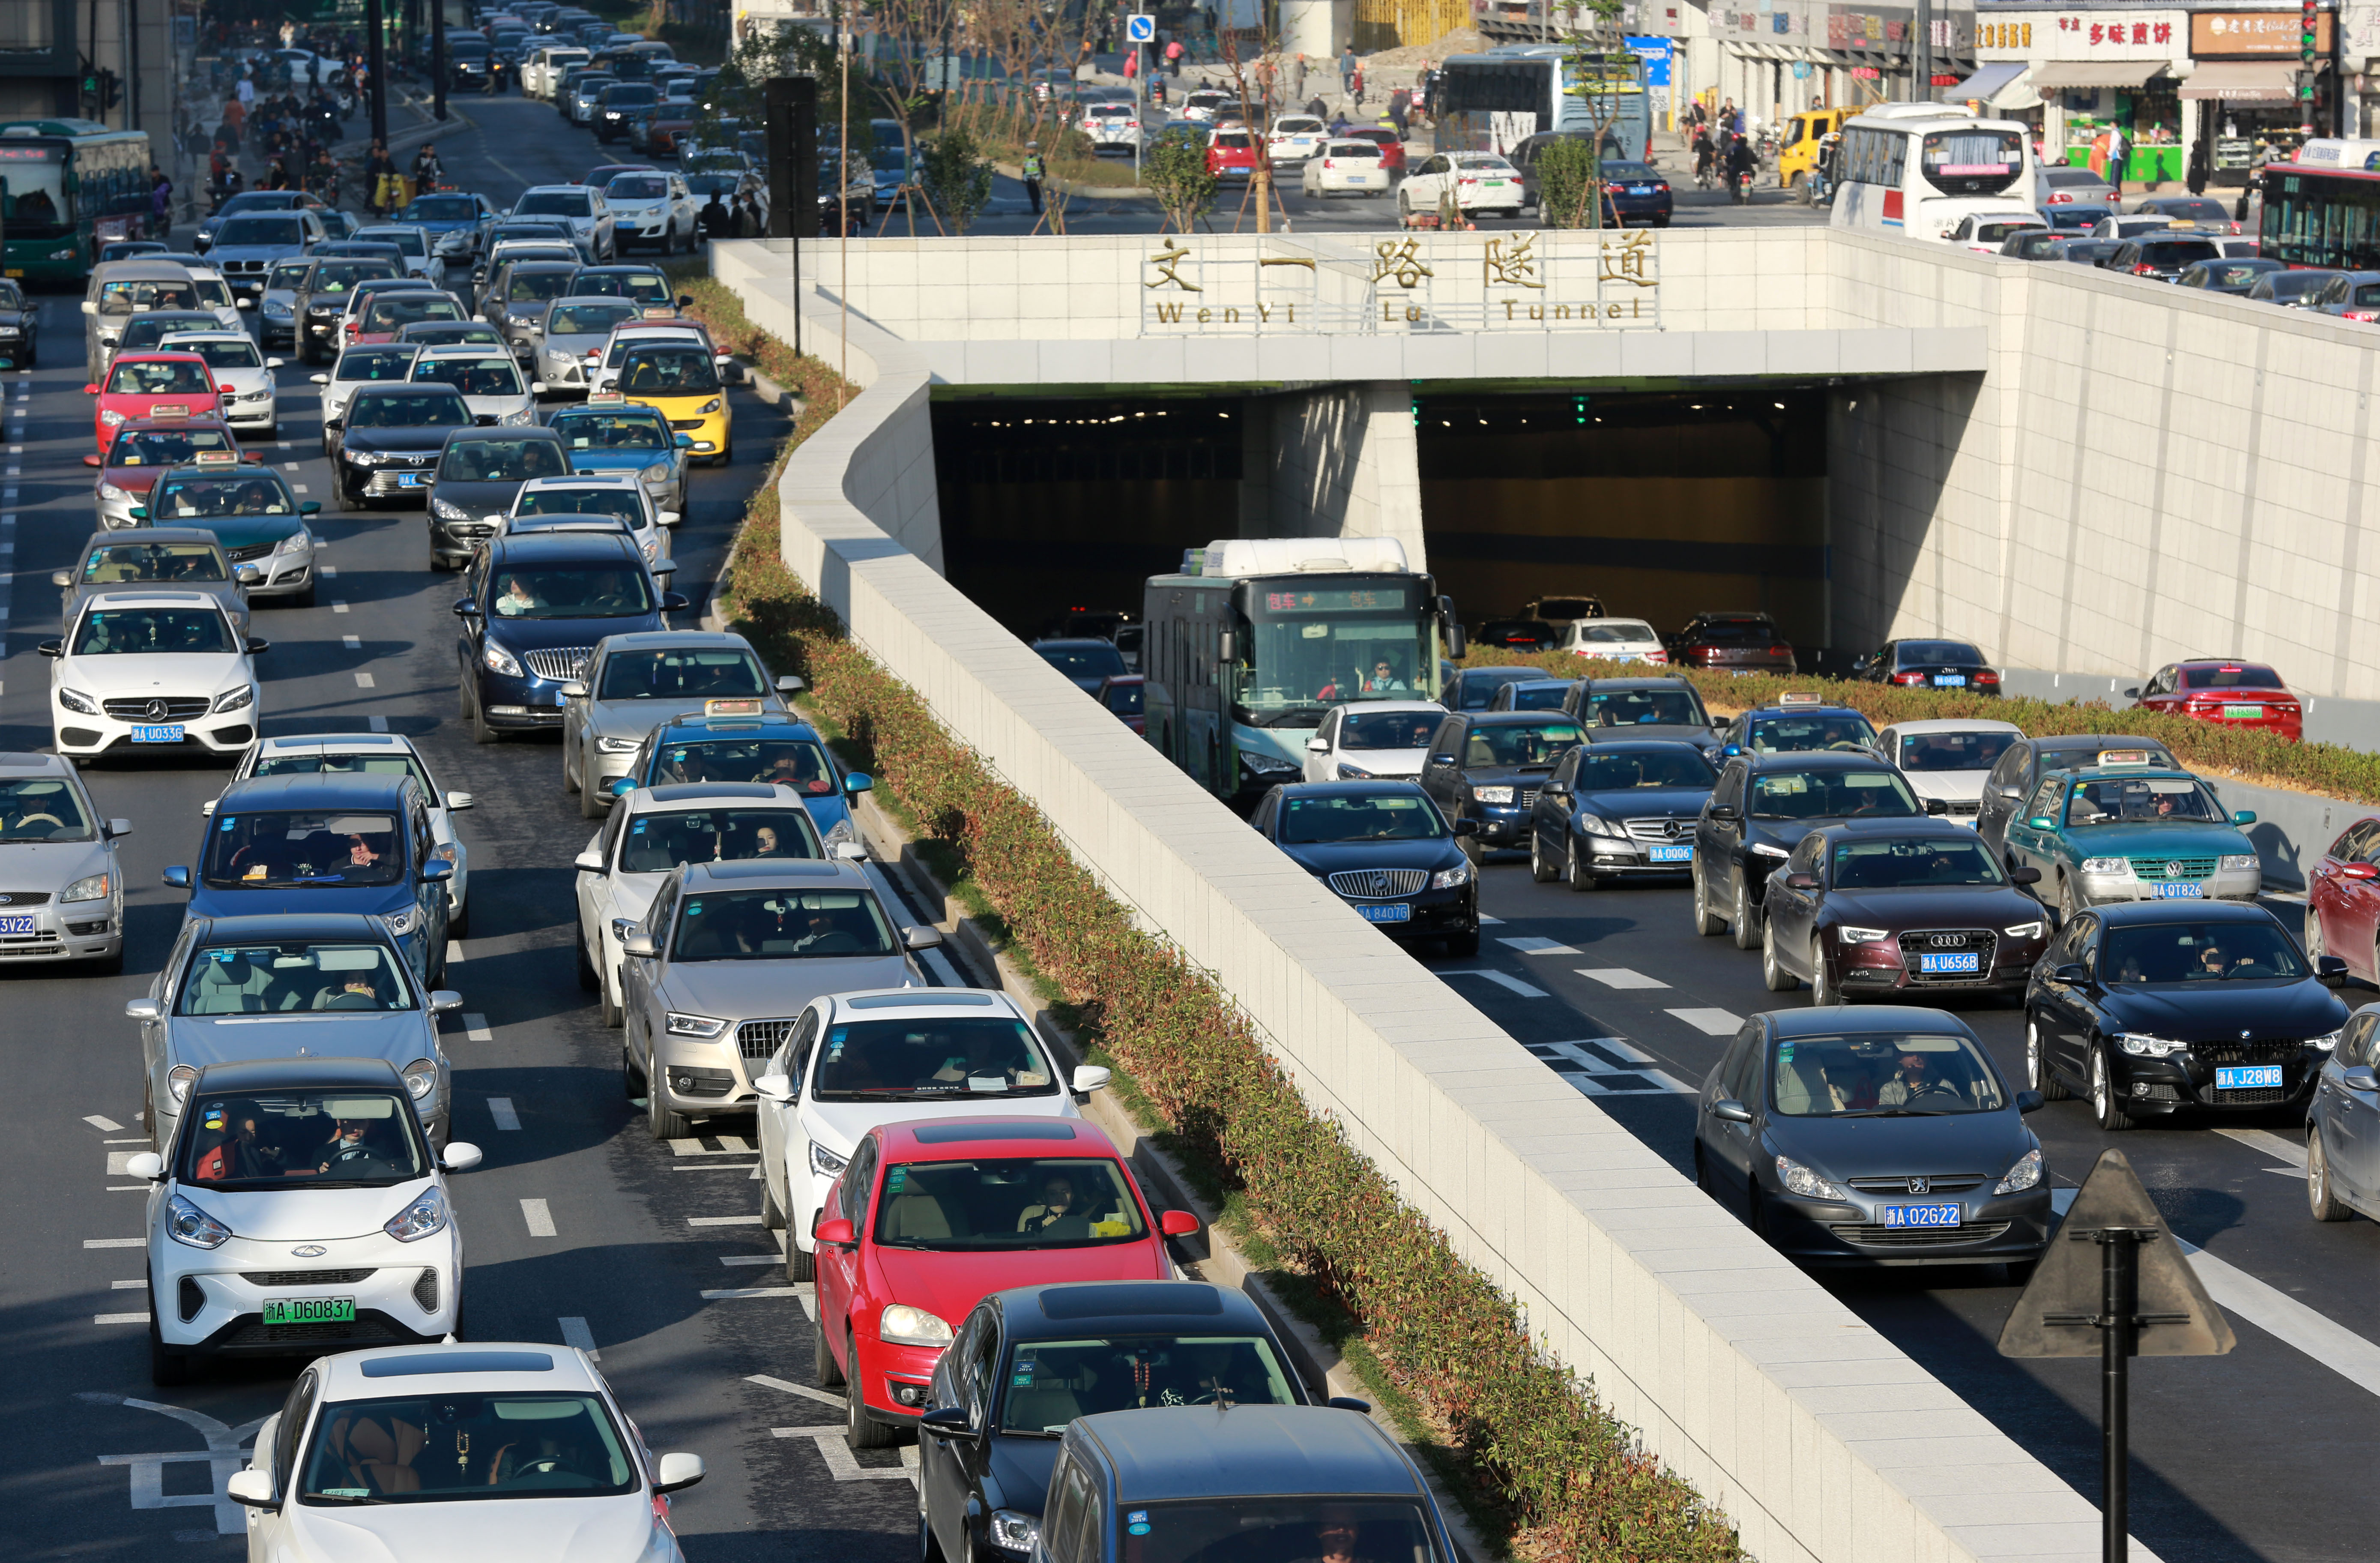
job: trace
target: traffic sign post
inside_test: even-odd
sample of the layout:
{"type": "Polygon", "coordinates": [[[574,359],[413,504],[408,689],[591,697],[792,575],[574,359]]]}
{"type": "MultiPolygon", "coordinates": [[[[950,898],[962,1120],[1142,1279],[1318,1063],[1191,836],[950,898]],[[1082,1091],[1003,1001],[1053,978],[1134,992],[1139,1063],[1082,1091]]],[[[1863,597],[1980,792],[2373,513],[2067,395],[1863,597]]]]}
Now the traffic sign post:
{"type": "Polygon", "coordinates": [[[1126,41],[1135,44],[1146,44],[1154,42],[1156,37],[1156,16],[1151,13],[1135,13],[1126,16],[1126,41]]]}
{"type": "Polygon", "coordinates": [[[1148,79],[1153,65],[1153,55],[1146,49],[1156,38],[1156,16],[1151,13],[1131,13],[1125,18],[1125,39],[1137,57],[1132,76],[1133,90],[1135,97],[1134,157],[1135,187],[1141,182],[1141,165],[1147,133],[1148,79]]]}
{"type": "Polygon", "coordinates": [[[2103,1405],[2103,1563],[2125,1563],[2128,1557],[2129,1362],[2134,1356],[2226,1355],[2236,1342],[2233,1331],[2192,1269],[2122,1153],[2105,1151],[2082,1186],[2004,1327],[1998,1346],[2002,1355],[2022,1358],[2101,1357],[2103,1405]]]}

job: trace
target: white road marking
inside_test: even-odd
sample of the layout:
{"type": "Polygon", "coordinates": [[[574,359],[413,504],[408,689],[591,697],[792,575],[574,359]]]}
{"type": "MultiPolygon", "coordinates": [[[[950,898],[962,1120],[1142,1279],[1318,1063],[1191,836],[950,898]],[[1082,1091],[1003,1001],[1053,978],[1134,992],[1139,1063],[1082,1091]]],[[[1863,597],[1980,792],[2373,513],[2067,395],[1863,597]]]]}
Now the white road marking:
{"type": "Polygon", "coordinates": [[[101,1239],[85,1239],[82,1245],[86,1250],[107,1249],[136,1249],[145,1247],[146,1239],[142,1238],[119,1238],[101,1239]]]}
{"type": "Polygon", "coordinates": [[[1524,997],[1533,998],[1544,998],[1551,996],[1548,993],[1519,979],[1491,968],[1441,970],[1440,976],[1467,975],[1481,976],[1524,997]]]}
{"type": "Polygon", "coordinates": [[[119,1279],[111,1283],[111,1289],[121,1290],[146,1289],[148,1282],[144,1279],[119,1279]]]}
{"type": "Polygon", "coordinates": [[[839,1483],[877,1480],[917,1482],[917,1447],[915,1444],[900,1447],[903,1462],[899,1467],[871,1468],[857,1465],[841,1429],[793,1428],[771,1428],[771,1436],[809,1440],[813,1442],[834,1481],[839,1483]]]}
{"type": "Polygon", "coordinates": [[[1498,926],[1504,925],[1504,920],[1483,914],[1477,919],[1483,926],[1498,926]]]}
{"type": "Polygon", "coordinates": [[[2241,1130],[2217,1128],[2215,1132],[2248,1147],[2259,1151],[2285,1163],[2298,1173],[2302,1174],[2306,1168],[2307,1154],[2303,1142],[2290,1140],[2268,1130],[2257,1129],[2241,1130]]]}
{"type": "Polygon", "coordinates": [[[763,1217],[758,1213],[747,1215],[692,1217],[686,1218],[691,1227],[763,1226],[763,1217]]]}
{"type": "Polygon", "coordinates": [[[799,1385],[766,1374],[747,1375],[746,1381],[808,1398],[840,1409],[845,1408],[847,1404],[845,1398],[816,1387],[799,1385]]]}
{"type": "Polygon", "coordinates": [[[147,1310],[135,1313],[104,1313],[93,1315],[93,1323],[100,1325],[147,1325],[151,1316],[147,1310]]]}
{"type": "Polygon", "coordinates": [[[105,1145],[136,1144],[146,1145],[150,1143],[148,1138],[144,1136],[128,1139],[112,1139],[102,1142],[105,1145]]]}
{"type": "Polygon", "coordinates": [[[115,1132],[122,1130],[125,1126],[103,1116],[98,1115],[89,1115],[81,1120],[105,1132],[115,1132]]]}
{"type": "Polygon", "coordinates": [[[499,1097],[487,1099],[488,1107],[497,1129],[505,1131],[516,1131],[522,1127],[511,1099],[499,1097]]]}
{"type": "Polygon", "coordinates": [[[587,1318],[575,1316],[564,1316],[557,1320],[565,1344],[587,1353],[589,1357],[600,1361],[600,1352],[597,1349],[587,1318]]]}
{"type": "Polygon", "coordinates": [[[529,1235],[539,1237],[553,1237],[558,1234],[546,1199],[522,1199],[519,1203],[529,1235]]]}
{"type": "Polygon", "coordinates": [[[342,600],[335,600],[331,604],[332,611],[335,614],[346,614],[350,611],[348,604],[342,600]]]}
{"type": "Polygon", "coordinates": [[[463,945],[459,941],[450,940],[447,945],[446,959],[449,964],[464,962],[467,958],[463,945]]]}
{"type": "Polygon", "coordinates": [[[492,1036],[486,1016],[482,1014],[465,1012],[462,1018],[466,1028],[468,1040],[475,1042],[492,1042],[492,1036]]]}
{"type": "Polygon", "coordinates": [[[131,1152],[108,1152],[107,1156],[107,1176],[131,1176],[128,1163],[136,1155],[144,1153],[131,1152]]]}
{"type": "Polygon", "coordinates": [[[374,715],[370,718],[370,730],[376,733],[384,733],[389,731],[386,715],[374,715]]]}
{"type": "Polygon", "coordinates": [[[742,1163],[712,1162],[686,1164],[674,1166],[672,1170],[678,1172],[696,1172],[727,1170],[732,1171],[746,1171],[758,1166],[757,1163],[742,1163]]]}
{"type": "Polygon", "coordinates": [[[358,651],[362,648],[359,636],[349,634],[342,637],[344,650],[358,651]]]}
{"type": "Polygon", "coordinates": [[[709,1289],[701,1291],[699,1295],[705,1300],[768,1299],[812,1295],[812,1286],[806,1283],[787,1286],[709,1289]]]}
{"type": "Polygon", "coordinates": [[[783,1256],[779,1254],[761,1254],[758,1255],[721,1255],[721,1263],[726,1267],[748,1267],[772,1265],[782,1263],[783,1256]]]}
{"type": "Polygon", "coordinates": [[[328,566],[319,566],[317,572],[320,577],[326,579],[335,579],[337,575],[337,570],[335,567],[328,566]]]}
{"type": "Polygon", "coordinates": [[[363,689],[376,688],[374,678],[370,673],[358,671],[354,675],[357,686],[363,689]]]}
{"type": "Polygon", "coordinates": [[[718,1150],[706,1149],[699,1137],[674,1139],[669,1142],[674,1154],[681,1156],[713,1156],[752,1154],[753,1149],[739,1137],[719,1135],[722,1147],[718,1150]]]}
{"type": "Polygon", "coordinates": [[[302,495],[309,492],[308,485],[300,483],[294,483],[289,485],[294,493],[302,495]]]}
{"type": "Polygon", "coordinates": [[[151,1185],[144,1183],[140,1184],[115,1186],[108,1186],[105,1191],[129,1191],[147,1192],[151,1185]]]}
{"type": "Polygon", "coordinates": [[[288,449],[293,448],[292,442],[286,441],[277,441],[275,444],[277,449],[288,449]]]}
{"type": "Polygon", "coordinates": [[[1576,969],[1578,973],[1612,989],[1665,989],[1670,985],[1662,981],[1625,968],[1611,969],[1576,969]]]}
{"type": "Polygon", "coordinates": [[[1572,946],[1540,936],[1500,936],[1499,942],[1523,954],[1531,955],[1575,955],[1582,953],[1572,946]]]}
{"type": "Polygon", "coordinates": [[[1582,1093],[1592,1095],[1696,1095],[1696,1091],[1655,1066],[1648,1056],[1619,1038],[1591,1038],[1578,1041],[1524,1044],[1533,1055],[1540,1058],[1582,1093]],[[1578,1068],[1562,1069],[1554,1064],[1555,1057],[1578,1068]]]}
{"type": "Polygon", "coordinates": [[[1664,1012],[1710,1035],[1726,1035],[1736,1032],[1742,1025],[1742,1018],[1722,1008],[1671,1008],[1664,1012]]]}
{"type": "Polygon", "coordinates": [[[293,460],[285,463],[285,470],[291,471],[297,471],[300,470],[300,462],[293,460]]]}

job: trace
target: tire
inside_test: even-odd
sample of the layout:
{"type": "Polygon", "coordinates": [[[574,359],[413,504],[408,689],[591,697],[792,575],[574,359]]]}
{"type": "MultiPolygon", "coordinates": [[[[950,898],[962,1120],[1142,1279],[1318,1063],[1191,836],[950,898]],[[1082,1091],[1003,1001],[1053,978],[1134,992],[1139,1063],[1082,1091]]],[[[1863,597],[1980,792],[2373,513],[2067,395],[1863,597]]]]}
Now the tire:
{"type": "Polygon", "coordinates": [[[1714,1180],[1710,1173],[1698,1140],[1693,1149],[1693,1166],[1696,1187],[1706,1195],[1715,1195],[1714,1180]]]}
{"type": "Polygon", "coordinates": [[[1467,933],[1450,936],[1445,941],[1449,957],[1457,959],[1475,959],[1479,953],[1481,934],[1475,928],[1467,933]]]}
{"type": "Polygon", "coordinates": [[[686,1116],[662,1106],[659,1090],[649,1081],[646,1093],[648,1128],[650,1138],[658,1142],[686,1138],[690,1127],[686,1116]]]}
{"type": "Polygon", "coordinates": [[[1564,882],[1572,892],[1583,893],[1597,890],[1602,882],[1587,865],[1587,861],[1578,849],[1574,841],[1570,844],[1565,855],[1563,873],[1564,882]]]}
{"type": "Polygon", "coordinates": [[[576,926],[574,942],[575,962],[578,984],[581,990],[587,992],[597,992],[601,986],[600,977],[590,959],[585,940],[583,924],[576,926]]]}
{"type": "Polygon", "coordinates": [[[1814,1005],[1824,1007],[1840,1006],[1848,1002],[1838,979],[1831,974],[1821,949],[1814,943],[1812,953],[1812,984],[1814,1005]]]}
{"type": "Polygon", "coordinates": [[[1778,959],[1777,940],[1773,923],[1764,922],[1761,945],[1763,982],[1767,992],[1781,993],[1795,991],[1801,986],[1800,979],[1783,968],[1778,959]]]}
{"type": "Polygon", "coordinates": [[[761,1213],[764,1229],[774,1231],[784,1231],[788,1225],[786,1215],[778,1203],[766,1176],[761,1178],[762,1184],[761,1213]]]}
{"type": "Polygon", "coordinates": [[[1539,884],[1552,883],[1557,876],[1557,870],[1545,860],[1541,834],[1533,829],[1530,849],[1530,871],[1533,881],[1539,884]]]}
{"type": "Polygon", "coordinates": [[[2040,1040],[2037,1020],[2028,1015],[2026,1025],[2026,1072],[2028,1087],[2040,1093],[2046,1101],[2067,1100],[2070,1093],[2047,1062],[2040,1040]]]}
{"type": "Polygon", "coordinates": [[[2321,957],[2328,952],[2319,914],[2310,902],[2304,916],[2302,944],[2308,965],[2312,967],[2317,964],[2321,957]]]}
{"type": "Polygon", "coordinates": [[[601,1022],[608,1029],[624,1029],[624,1007],[613,1000],[609,984],[599,981],[598,986],[600,1012],[601,1022]]]}
{"type": "Polygon", "coordinates": [[[816,1276],[815,1253],[802,1252],[794,1241],[789,1229],[786,1240],[784,1268],[788,1281],[793,1284],[814,1283],[816,1276]]]}
{"type": "Polygon", "coordinates": [[[2342,1222],[2351,1219],[2353,1211],[2338,1200],[2327,1168],[2327,1161],[2319,1129],[2310,1130],[2307,1139],[2307,1188],[2310,1214],[2317,1222],[2342,1222]]]}
{"type": "Polygon", "coordinates": [[[316,583],[310,580],[305,589],[287,600],[287,606],[303,609],[314,607],[316,601],[316,583]]]}
{"type": "Polygon", "coordinates": [[[1725,920],[1710,910],[1706,877],[1698,856],[1691,872],[1692,885],[1691,910],[1694,933],[1700,936],[1713,936],[1723,931],[1726,925],[1725,920]]]}
{"type": "Polygon", "coordinates": [[[844,1385],[844,1370],[834,1362],[827,1343],[828,1322],[821,1318],[814,1327],[813,1354],[813,1375],[820,1388],[833,1389],[844,1385]]]}
{"type": "Polygon", "coordinates": [[[646,1098],[649,1093],[649,1086],[641,1071],[635,1064],[624,1043],[621,1055],[624,1097],[632,1102],[646,1098]]]}
{"type": "Polygon", "coordinates": [[[2040,1263],[2036,1260],[2004,1264],[2003,1268],[2009,1285],[2021,1288],[2030,1285],[2040,1263]]]}
{"type": "Polygon", "coordinates": [[[2061,922],[2070,919],[2080,914],[2085,905],[2070,880],[2061,874],[2058,892],[2058,907],[2061,922]]]}
{"type": "Polygon", "coordinates": [[[469,682],[469,674],[466,669],[463,697],[473,739],[476,744],[490,745],[498,741],[503,735],[488,724],[476,690],[469,682]]]}
{"type": "Polygon", "coordinates": [[[1751,898],[1748,880],[1739,869],[1731,875],[1734,890],[1733,910],[1730,920],[1730,933],[1736,948],[1748,951],[1756,947],[1762,920],[1751,898]]]}
{"type": "Polygon", "coordinates": [[[459,910],[449,910],[448,936],[450,940],[458,941],[468,937],[470,923],[470,908],[467,898],[459,910]]]}
{"type": "Polygon", "coordinates": [[[604,794],[585,774],[582,756],[581,776],[577,789],[579,800],[579,809],[582,818],[592,821],[602,819],[607,812],[603,804],[604,794]]]}
{"type": "MultiPolygon", "coordinates": [[[[900,1429],[878,1422],[867,1414],[864,1398],[859,1386],[852,1385],[845,1391],[845,1440],[854,1450],[891,1447],[900,1439],[900,1429]]],[[[856,1343],[846,1335],[846,1357],[856,1364],[856,1343]]]]}
{"type": "Polygon", "coordinates": [[[2133,1125],[2131,1117],[2119,1106],[2113,1092],[2104,1044],[2094,1038],[2090,1073],[2090,1096],[2095,1120],[2104,1132],[2118,1132],[2131,1129],[2133,1125]]]}

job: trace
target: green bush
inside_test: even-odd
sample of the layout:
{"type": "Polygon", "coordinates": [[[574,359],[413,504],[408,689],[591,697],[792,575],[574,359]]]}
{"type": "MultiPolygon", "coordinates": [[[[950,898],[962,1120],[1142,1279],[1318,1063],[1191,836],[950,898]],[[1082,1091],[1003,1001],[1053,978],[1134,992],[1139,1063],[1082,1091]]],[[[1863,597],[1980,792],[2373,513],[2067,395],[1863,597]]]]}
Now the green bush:
{"type": "Polygon", "coordinates": [[[946,126],[924,146],[919,157],[919,181],[930,204],[954,236],[964,236],[976,217],[990,201],[993,185],[993,165],[983,156],[976,140],[963,127],[946,126]]]}

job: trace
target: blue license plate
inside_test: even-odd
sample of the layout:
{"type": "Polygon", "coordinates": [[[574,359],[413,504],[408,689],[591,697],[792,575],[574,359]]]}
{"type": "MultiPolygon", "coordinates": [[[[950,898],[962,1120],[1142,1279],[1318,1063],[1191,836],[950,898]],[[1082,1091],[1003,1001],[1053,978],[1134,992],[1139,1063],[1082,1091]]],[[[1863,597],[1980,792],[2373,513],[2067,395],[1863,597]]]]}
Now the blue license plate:
{"type": "Polygon", "coordinates": [[[1691,845],[1653,846],[1649,850],[1649,860],[1655,863],[1684,863],[1692,861],[1694,849],[1691,845]]]}
{"type": "Polygon", "coordinates": [[[37,932],[37,918],[28,915],[0,917],[0,935],[31,934],[37,932]]]}
{"type": "Polygon", "coordinates": [[[2204,898],[2204,886],[2196,883],[2168,883],[2155,885],[2155,898],[2204,898]]]}
{"type": "Polygon", "coordinates": [[[131,741],[138,743],[165,743],[177,744],[185,740],[185,728],[182,724],[134,726],[131,729],[131,741]]]}
{"type": "Polygon", "coordinates": [[[1956,1203],[1945,1204],[1888,1205],[1882,1209],[1882,1225],[1889,1228],[1933,1228],[1956,1227],[1961,1224],[1961,1206],[1956,1203]]]}
{"type": "Polygon", "coordinates": [[[1366,920],[1378,923],[1410,922],[1411,906],[1401,903],[1358,905],[1355,910],[1366,920]]]}
{"type": "Polygon", "coordinates": [[[2283,1087],[2283,1070],[2280,1065],[2218,1067],[2216,1070],[2216,1085],[2218,1090],[2276,1089],[2283,1087]]]}
{"type": "Polygon", "coordinates": [[[1634,187],[1627,187],[1626,193],[1638,196],[1648,196],[1655,193],[1654,188],[1649,186],[1638,186],[1634,187]]]}
{"type": "Polygon", "coordinates": [[[1979,952],[1927,954],[1920,956],[1920,969],[1921,972],[1980,974],[1979,952]]]}
{"type": "Polygon", "coordinates": [[[400,487],[409,488],[419,486],[422,480],[422,473],[399,473],[398,482],[400,487]]]}
{"type": "Polygon", "coordinates": [[[1932,684],[1936,687],[1964,687],[1968,680],[1964,675],[1937,675],[1932,678],[1932,684]]]}

